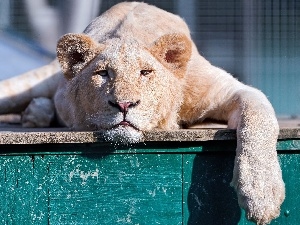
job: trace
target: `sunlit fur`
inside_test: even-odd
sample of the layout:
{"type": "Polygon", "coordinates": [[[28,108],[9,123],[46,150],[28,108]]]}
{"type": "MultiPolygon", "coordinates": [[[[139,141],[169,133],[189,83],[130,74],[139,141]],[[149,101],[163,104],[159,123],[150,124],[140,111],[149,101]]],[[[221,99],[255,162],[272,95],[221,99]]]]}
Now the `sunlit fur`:
{"type": "MultiPolygon", "coordinates": [[[[107,141],[127,143],[138,142],[143,139],[143,131],[156,129],[169,130],[179,129],[181,124],[190,125],[208,118],[227,121],[229,128],[237,129],[237,146],[232,185],[237,192],[239,204],[246,212],[247,218],[259,224],[266,224],[279,215],[281,205],[285,197],[285,189],[276,152],[276,143],[279,129],[273,108],[264,94],[256,89],[242,84],[225,71],[212,65],[200,55],[190,36],[188,27],[180,17],[144,3],[129,2],[118,4],[93,21],[82,34],[67,34],[60,39],[57,46],[57,57],[63,73],[54,74],[59,70],[56,61],[48,66],[7,81],[0,82],[0,114],[20,110],[32,98],[41,96],[53,97],[57,114],[63,124],[75,130],[102,130],[107,141]],[[126,122],[122,122],[125,114],[117,104],[130,102],[131,107],[126,108],[126,122]],[[151,71],[146,75],[140,72],[144,70],[151,71]],[[39,82],[34,82],[36,77],[39,82]]],[[[34,115],[29,117],[35,119],[34,115]]]]}

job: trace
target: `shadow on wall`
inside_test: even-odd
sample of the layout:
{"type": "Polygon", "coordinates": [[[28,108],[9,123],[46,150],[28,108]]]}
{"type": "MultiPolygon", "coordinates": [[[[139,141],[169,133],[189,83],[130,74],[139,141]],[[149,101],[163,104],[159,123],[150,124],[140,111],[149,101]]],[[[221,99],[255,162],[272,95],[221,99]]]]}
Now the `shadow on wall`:
{"type": "Polygon", "coordinates": [[[214,152],[213,154],[210,153],[198,155],[194,158],[191,183],[188,194],[188,206],[189,214],[188,225],[204,224],[209,225],[238,224],[241,217],[241,210],[238,204],[236,193],[230,185],[234,163],[234,154],[222,153],[218,153],[214,152]],[[219,157],[215,157],[217,153],[219,157]]]}

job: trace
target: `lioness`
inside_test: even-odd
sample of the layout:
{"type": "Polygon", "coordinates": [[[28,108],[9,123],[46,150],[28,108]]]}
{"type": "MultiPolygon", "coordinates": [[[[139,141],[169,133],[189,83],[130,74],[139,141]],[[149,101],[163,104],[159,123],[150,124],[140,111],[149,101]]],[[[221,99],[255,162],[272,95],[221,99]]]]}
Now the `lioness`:
{"type": "MultiPolygon", "coordinates": [[[[116,5],[90,23],[83,34],[66,34],[57,43],[57,60],[47,66],[0,83],[0,113],[20,112],[33,98],[42,97],[53,98],[55,109],[61,123],[75,130],[101,130],[105,132],[108,139],[113,141],[136,142],[142,139],[143,131],[159,128],[165,130],[178,129],[181,125],[199,122],[207,118],[227,121],[229,128],[237,129],[237,145],[232,184],[237,192],[239,204],[246,211],[248,219],[260,224],[266,224],[279,215],[281,204],[285,197],[285,189],[276,152],[276,142],[279,128],[273,108],[265,96],[258,90],[240,83],[225,71],[212,65],[200,55],[191,38],[188,27],[180,17],[144,3],[130,2],[116,5]]],[[[36,119],[44,108],[51,109],[50,107],[40,107],[40,111],[27,109],[23,118],[24,124],[30,126],[44,126],[43,118],[36,119]]],[[[51,104],[43,99],[40,105],[51,104]]],[[[36,98],[34,105],[39,108],[36,98]]]]}

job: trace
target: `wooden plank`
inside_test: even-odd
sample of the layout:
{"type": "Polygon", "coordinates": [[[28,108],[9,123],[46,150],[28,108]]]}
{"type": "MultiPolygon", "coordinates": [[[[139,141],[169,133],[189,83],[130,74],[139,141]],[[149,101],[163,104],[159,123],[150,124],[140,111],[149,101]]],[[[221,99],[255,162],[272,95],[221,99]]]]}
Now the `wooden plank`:
{"type": "Polygon", "coordinates": [[[135,154],[113,155],[99,155],[73,156],[53,156],[49,162],[49,203],[50,210],[49,221],[52,224],[97,224],[176,224],[182,224],[182,179],[181,174],[182,170],[181,166],[182,160],[180,155],[162,154],[164,155],[150,154],[135,154]]]}
{"type": "MultiPolygon", "coordinates": [[[[235,153],[235,140],[230,141],[182,142],[154,142],[125,147],[120,146],[115,148],[108,143],[74,144],[18,145],[1,145],[0,168],[0,224],[100,224],[129,224],[185,224],[189,225],[204,224],[228,224],[249,225],[253,224],[245,219],[244,212],[238,207],[236,194],[229,184],[231,180],[235,153]]],[[[277,147],[287,191],[285,203],[283,203],[280,217],[271,223],[279,225],[298,224],[299,219],[300,205],[299,189],[300,185],[300,145],[298,139],[279,140],[277,147]]]]}
{"type": "Polygon", "coordinates": [[[9,223],[9,207],[9,203],[11,200],[11,196],[9,192],[9,187],[7,177],[7,168],[6,170],[7,165],[5,164],[9,164],[11,161],[11,160],[0,157],[0,181],[1,179],[0,186],[0,199],[1,197],[0,204],[0,212],[1,210],[0,219],[0,223],[3,224],[11,224],[11,220],[9,223]],[[4,196],[5,194],[5,198],[4,196]]]}
{"type": "MultiPolygon", "coordinates": [[[[211,154],[183,154],[183,182],[184,186],[183,191],[183,217],[184,224],[190,225],[203,224],[209,225],[220,224],[228,224],[249,225],[254,224],[246,220],[244,211],[239,208],[235,191],[230,186],[234,162],[234,155],[229,153],[215,153],[211,154]]],[[[280,217],[272,221],[271,225],[287,225],[299,223],[300,201],[299,191],[300,183],[300,154],[280,154],[278,155],[283,173],[283,177],[286,185],[286,198],[281,208],[281,212],[280,217]]]]}
{"type": "MultiPolygon", "coordinates": [[[[167,153],[172,154],[176,153],[180,154],[185,153],[190,153],[223,152],[235,152],[236,148],[236,140],[228,141],[217,141],[195,142],[150,142],[135,144],[130,145],[132,146],[114,146],[109,143],[72,144],[45,144],[23,145],[1,145],[0,156],[15,156],[26,155],[30,156],[35,155],[74,155],[97,154],[125,154],[129,153],[136,154],[151,154],[155,153],[160,154],[167,153]]],[[[277,147],[278,153],[285,152],[285,151],[294,152],[300,151],[300,139],[287,139],[277,141],[277,147]]]]}
{"type": "Polygon", "coordinates": [[[299,193],[300,181],[300,154],[279,154],[280,162],[283,174],[283,178],[285,183],[286,189],[286,198],[281,208],[281,214],[280,218],[275,221],[272,224],[284,225],[299,224],[300,218],[299,211],[300,213],[300,197],[299,193]]]}
{"type": "Polygon", "coordinates": [[[220,224],[238,224],[241,216],[241,210],[238,205],[235,191],[230,185],[232,175],[234,160],[234,154],[215,153],[213,154],[188,154],[183,156],[184,174],[184,191],[183,195],[184,203],[184,224],[192,225],[201,224],[211,225],[220,224]]]}
{"type": "MultiPolygon", "coordinates": [[[[18,145],[1,145],[0,156],[15,156],[26,155],[30,156],[35,155],[74,155],[97,154],[125,154],[129,153],[140,154],[151,154],[155,153],[160,154],[167,153],[171,154],[176,153],[180,154],[185,153],[189,153],[222,152],[226,151],[235,152],[236,146],[236,140],[230,141],[217,141],[195,142],[150,142],[135,144],[128,146],[114,146],[109,143],[72,144],[52,144],[18,145]]],[[[289,151],[295,151],[295,155],[300,149],[300,139],[287,139],[277,141],[277,147],[278,153],[289,151]]]]}
{"type": "MultiPolygon", "coordinates": [[[[0,145],[11,144],[46,144],[87,143],[100,143],[104,144],[106,143],[103,132],[98,131],[92,132],[93,131],[78,132],[66,131],[66,129],[59,130],[51,129],[40,129],[34,128],[29,130],[27,129],[17,129],[15,128],[10,131],[0,131],[0,145]]],[[[156,130],[143,132],[144,136],[141,140],[142,143],[161,142],[192,142],[215,141],[229,141],[236,140],[236,130],[224,129],[209,129],[182,129],[171,131],[156,130]]],[[[287,139],[300,139],[300,128],[281,128],[278,139],[282,140],[287,139]]],[[[110,143],[113,145],[119,145],[123,143],[110,143]]]]}
{"type": "Polygon", "coordinates": [[[26,156],[19,156],[15,157],[0,157],[0,172],[1,176],[0,191],[0,205],[1,211],[0,218],[1,224],[47,224],[48,220],[47,193],[47,177],[46,170],[34,165],[42,164],[44,166],[43,159],[39,158],[33,161],[33,158],[26,156]]]}
{"type": "Polygon", "coordinates": [[[286,140],[278,140],[277,145],[277,151],[278,149],[280,153],[281,150],[286,151],[299,151],[300,149],[300,139],[288,139],[286,140]]]}
{"type": "Polygon", "coordinates": [[[97,154],[125,154],[129,153],[134,154],[151,154],[155,153],[159,154],[168,153],[172,154],[175,153],[181,154],[182,153],[196,153],[203,152],[226,151],[235,151],[236,145],[236,141],[226,141],[222,142],[216,141],[210,141],[206,142],[147,142],[143,143],[133,144],[129,146],[115,146],[109,143],[92,143],[70,144],[43,144],[21,145],[0,145],[4,147],[0,150],[0,156],[39,155],[74,155],[97,154]]]}

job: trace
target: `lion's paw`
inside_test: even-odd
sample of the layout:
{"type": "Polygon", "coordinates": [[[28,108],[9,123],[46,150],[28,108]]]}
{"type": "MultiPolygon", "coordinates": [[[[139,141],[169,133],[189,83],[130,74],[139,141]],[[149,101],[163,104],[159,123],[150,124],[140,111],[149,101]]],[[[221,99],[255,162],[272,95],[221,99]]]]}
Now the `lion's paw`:
{"type": "Polygon", "coordinates": [[[268,224],[274,219],[278,217],[280,213],[280,206],[284,199],[284,188],[276,187],[270,188],[272,187],[268,188],[265,188],[264,193],[265,191],[265,197],[262,198],[260,193],[256,196],[254,195],[250,197],[239,196],[239,200],[241,207],[245,209],[247,215],[247,219],[255,222],[260,225],[263,225],[268,224]]]}
{"type": "Polygon", "coordinates": [[[269,224],[272,220],[278,217],[280,213],[280,207],[285,197],[285,186],[282,177],[280,168],[278,163],[277,158],[275,160],[255,162],[251,159],[252,163],[249,164],[249,159],[246,164],[243,160],[237,165],[235,167],[234,175],[232,184],[235,188],[237,192],[238,196],[238,200],[240,207],[246,211],[247,219],[256,222],[256,224],[261,225],[269,224]]]}
{"type": "Polygon", "coordinates": [[[26,109],[22,114],[21,122],[23,127],[49,127],[54,118],[55,112],[54,104],[53,103],[50,99],[42,97],[38,97],[40,98],[34,98],[30,103],[26,109]]]}

